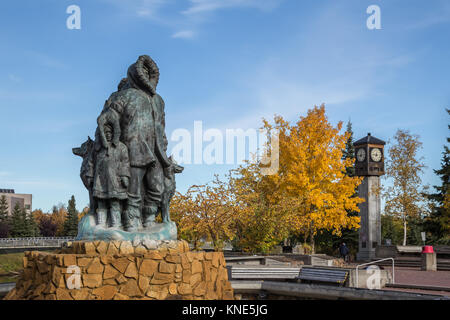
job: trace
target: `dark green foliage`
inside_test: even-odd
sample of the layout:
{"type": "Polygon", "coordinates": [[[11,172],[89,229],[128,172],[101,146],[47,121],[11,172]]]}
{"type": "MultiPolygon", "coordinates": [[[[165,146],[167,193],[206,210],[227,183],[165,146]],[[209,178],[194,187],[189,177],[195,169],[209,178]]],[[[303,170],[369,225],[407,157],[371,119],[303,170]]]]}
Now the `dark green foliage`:
{"type": "MultiPolygon", "coordinates": [[[[382,241],[384,245],[386,239],[390,239],[392,245],[402,245],[403,239],[403,222],[401,218],[388,214],[381,214],[381,223],[382,241]]],[[[407,243],[410,245],[424,245],[421,237],[421,233],[424,229],[424,219],[421,217],[407,217],[407,243]]],[[[428,237],[427,243],[430,242],[428,237]]]]}
{"type": "MultiPolygon", "coordinates": [[[[450,148],[445,144],[442,154],[441,168],[433,171],[440,177],[441,183],[439,186],[434,186],[435,193],[426,195],[431,203],[431,214],[425,219],[424,228],[431,243],[446,244],[450,241],[450,215],[449,208],[445,206],[445,197],[449,195],[450,159],[450,148]]],[[[450,143],[450,138],[447,138],[447,143],[450,143]]],[[[447,113],[450,114],[450,110],[446,109],[447,113]]]]}
{"type": "Polygon", "coordinates": [[[0,223],[8,223],[8,206],[6,197],[3,194],[0,198],[0,223]]]}
{"type": "Polygon", "coordinates": [[[421,234],[424,230],[424,219],[421,217],[410,217],[407,222],[408,226],[407,235],[407,243],[411,244],[412,245],[423,245],[423,240],[422,242],[421,234]]]}
{"type": "Polygon", "coordinates": [[[14,208],[12,213],[11,220],[11,229],[10,233],[11,237],[17,238],[22,237],[27,237],[29,233],[29,230],[27,226],[27,216],[25,210],[17,203],[14,208]]]}
{"type": "Polygon", "coordinates": [[[388,239],[390,239],[392,245],[401,244],[403,240],[403,225],[401,220],[389,214],[381,214],[381,234],[383,244],[388,239]]]}
{"type": "MultiPolygon", "coordinates": [[[[338,237],[334,235],[332,236],[333,242],[333,247],[338,249],[340,244],[344,241],[350,250],[350,255],[356,254],[358,247],[359,239],[358,230],[354,229],[344,229],[342,232],[342,236],[338,237]]],[[[350,120],[348,120],[346,132],[349,133],[349,138],[347,139],[345,151],[344,149],[343,153],[343,159],[355,159],[355,149],[353,143],[353,137],[352,124],[350,120]]],[[[349,176],[355,176],[355,167],[351,166],[346,168],[346,174],[349,176]]],[[[358,216],[358,212],[348,212],[348,216],[358,216]]],[[[354,196],[357,197],[357,190],[355,190],[354,196]]]]}
{"type": "MultiPolygon", "coordinates": [[[[343,159],[355,159],[355,149],[353,143],[353,137],[352,124],[350,120],[349,120],[347,124],[347,127],[346,132],[349,133],[349,138],[347,139],[345,151],[344,149],[343,153],[343,159]]],[[[355,174],[355,170],[354,166],[352,166],[346,168],[346,172],[348,176],[354,176],[355,174]]]]}
{"type": "Polygon", "coordinates": [[[68,202],[68,213],[67,218],[64,224],[64,232],[63,232],[65,236],[70,236],[74,237],[77,236],[78,230],[78,212],[76,209],[76,203],[73,194],[71,198],[68,202]]]}
{"type": "Polygon", "coordinates": [[[27,214],[26,210],[18,204],[16,204],[12,213],[10,221],[10,236],[15,238],[24,237],[35,237],[40,236],[39,228],[36,221],[31,213],[27,214]]]}
{"type": "Polygon", "coordinates": [[[324,230],[318,233],[315,238],[315,243],[317,248],[316,252],[337,256],[339,255],[339,246],[344,242],[350,250],[350,256],[355,256],[358,249],[358,233],[356,230],[352,230],[344,229],[341,236],[333,235],[331,231],[324,230]]]}
{"type": "Polygon", "coordinates": [[[27,237],[37,237],[41,236],[39,228],[37,222],[32,213],[28,213],[30,214],[26,214],[26,219],[27,233],[27,237]]]}

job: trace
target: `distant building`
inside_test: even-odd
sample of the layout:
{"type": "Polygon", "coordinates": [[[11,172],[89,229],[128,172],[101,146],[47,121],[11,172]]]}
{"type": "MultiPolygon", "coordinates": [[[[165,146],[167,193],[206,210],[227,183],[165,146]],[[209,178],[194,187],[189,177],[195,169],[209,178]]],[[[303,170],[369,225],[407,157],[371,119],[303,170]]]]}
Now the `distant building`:
{"type": "Polygon", "coordinates": [[[32,194],[22,194],[14,193],[16,192],[12,189],[0,189],[0,197],[5,196],[7,201],[8,207],[8,214],[11,215],[13,210],[17,203],[18,203],[21,208],[25,208],[25,209],[27,213],[31,213],[32,207],[32,194]]]}

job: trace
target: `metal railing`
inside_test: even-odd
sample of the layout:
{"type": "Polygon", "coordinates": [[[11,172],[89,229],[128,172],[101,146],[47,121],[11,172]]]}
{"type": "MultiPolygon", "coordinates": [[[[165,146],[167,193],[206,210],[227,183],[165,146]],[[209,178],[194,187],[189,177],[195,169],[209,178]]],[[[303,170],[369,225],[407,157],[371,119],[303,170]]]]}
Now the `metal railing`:
{"type": "Polygon", "coordinates": [[[392,260],[392,284],[396,283],[395,282],[395,275],[394,262],[394,258],[385,258],[383,259],[377,260],[362,264],[356,266],[356,287],[359,288],[359,267],[375,264],[380,262],[388,260],[392,260]]]}
{"type": "Polygon", "coordinates": [[[35,247],[33,248],[40,247],[60,247],[64,242],[72,241],[76,238],[72,237],[32,237],[28,238],[0,238],[0,248],[20,248],[35,247]]]}

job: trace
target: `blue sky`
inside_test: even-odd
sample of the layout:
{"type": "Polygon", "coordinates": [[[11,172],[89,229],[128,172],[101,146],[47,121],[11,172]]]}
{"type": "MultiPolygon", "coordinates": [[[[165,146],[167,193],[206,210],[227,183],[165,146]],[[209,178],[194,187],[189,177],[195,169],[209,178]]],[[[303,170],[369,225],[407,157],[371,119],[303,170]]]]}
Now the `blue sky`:
{"type": "MultiPolygon", "coordinates": [[[[149,54],[159,64],[161,75],[158,90],[166,103],[167,136],[177,128],[192,130],[194,121],[201,120],[204,128],[259,128],[262,117],[270,118],[276,113],[293,120],[315,105],[325,103],[330,122],[352,120],[356,140],[370,132],[377,137],[388,141],[399,127],[419,134],[424,146],[421,152],[428,167],[423,177],[425,183],[434,184],[438,182],[432,171],[440,166],[441,153],[448,133],[446,107],[450,107],[450,95],[448,73],[450,69],[450,2],[446,0],[417,1],[413,0],[332,0],[313,1],[283,0],[72,0],[19,0],[0,2],[0,137],[0,188],[14,188],[18,193],[33,193],[33,207],[48,210],[55,204],[65,203],[74,193],[79,209],[88,204],[88,196],[79,177],[81,159],[71,154],[71,148],[78,146],[95,131],[97,117],[105,100],[112,93],[130,65],[142,54],[149,54]],[[366,27],[367,7],[373,3],[381,7],[381,30],[370,30],[366,27]],[[67,7],[73,3],[81,8],[81,30],[70,30],[66,28],[67,7]]],[[[215,173],[224,174],[232,165],[185,165],[185,172],[177,177],[178,189],[184,192],[189,185],[209,182],[215,173]]]]}

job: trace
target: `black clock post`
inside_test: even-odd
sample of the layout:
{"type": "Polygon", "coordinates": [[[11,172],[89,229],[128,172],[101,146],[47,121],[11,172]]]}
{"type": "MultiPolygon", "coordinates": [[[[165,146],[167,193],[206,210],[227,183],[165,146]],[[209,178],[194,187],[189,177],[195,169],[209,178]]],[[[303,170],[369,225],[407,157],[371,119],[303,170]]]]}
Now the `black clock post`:
{"type": "Polygon", "coordinates": [[[357,261],[367,261],[375,258],[376,247],[381,244],[381,204],[379,190],[380,192],[380,176],[384,174],[384,148],[385,142],[372,136],[369,132],[368,135],[354,143],[356,155],[355,170],[355,175],[365,177],[358,189],[358,196],[366,200],[359,205],[361,219],[359,233],[359,246],[357,256],[357,261]]]}

